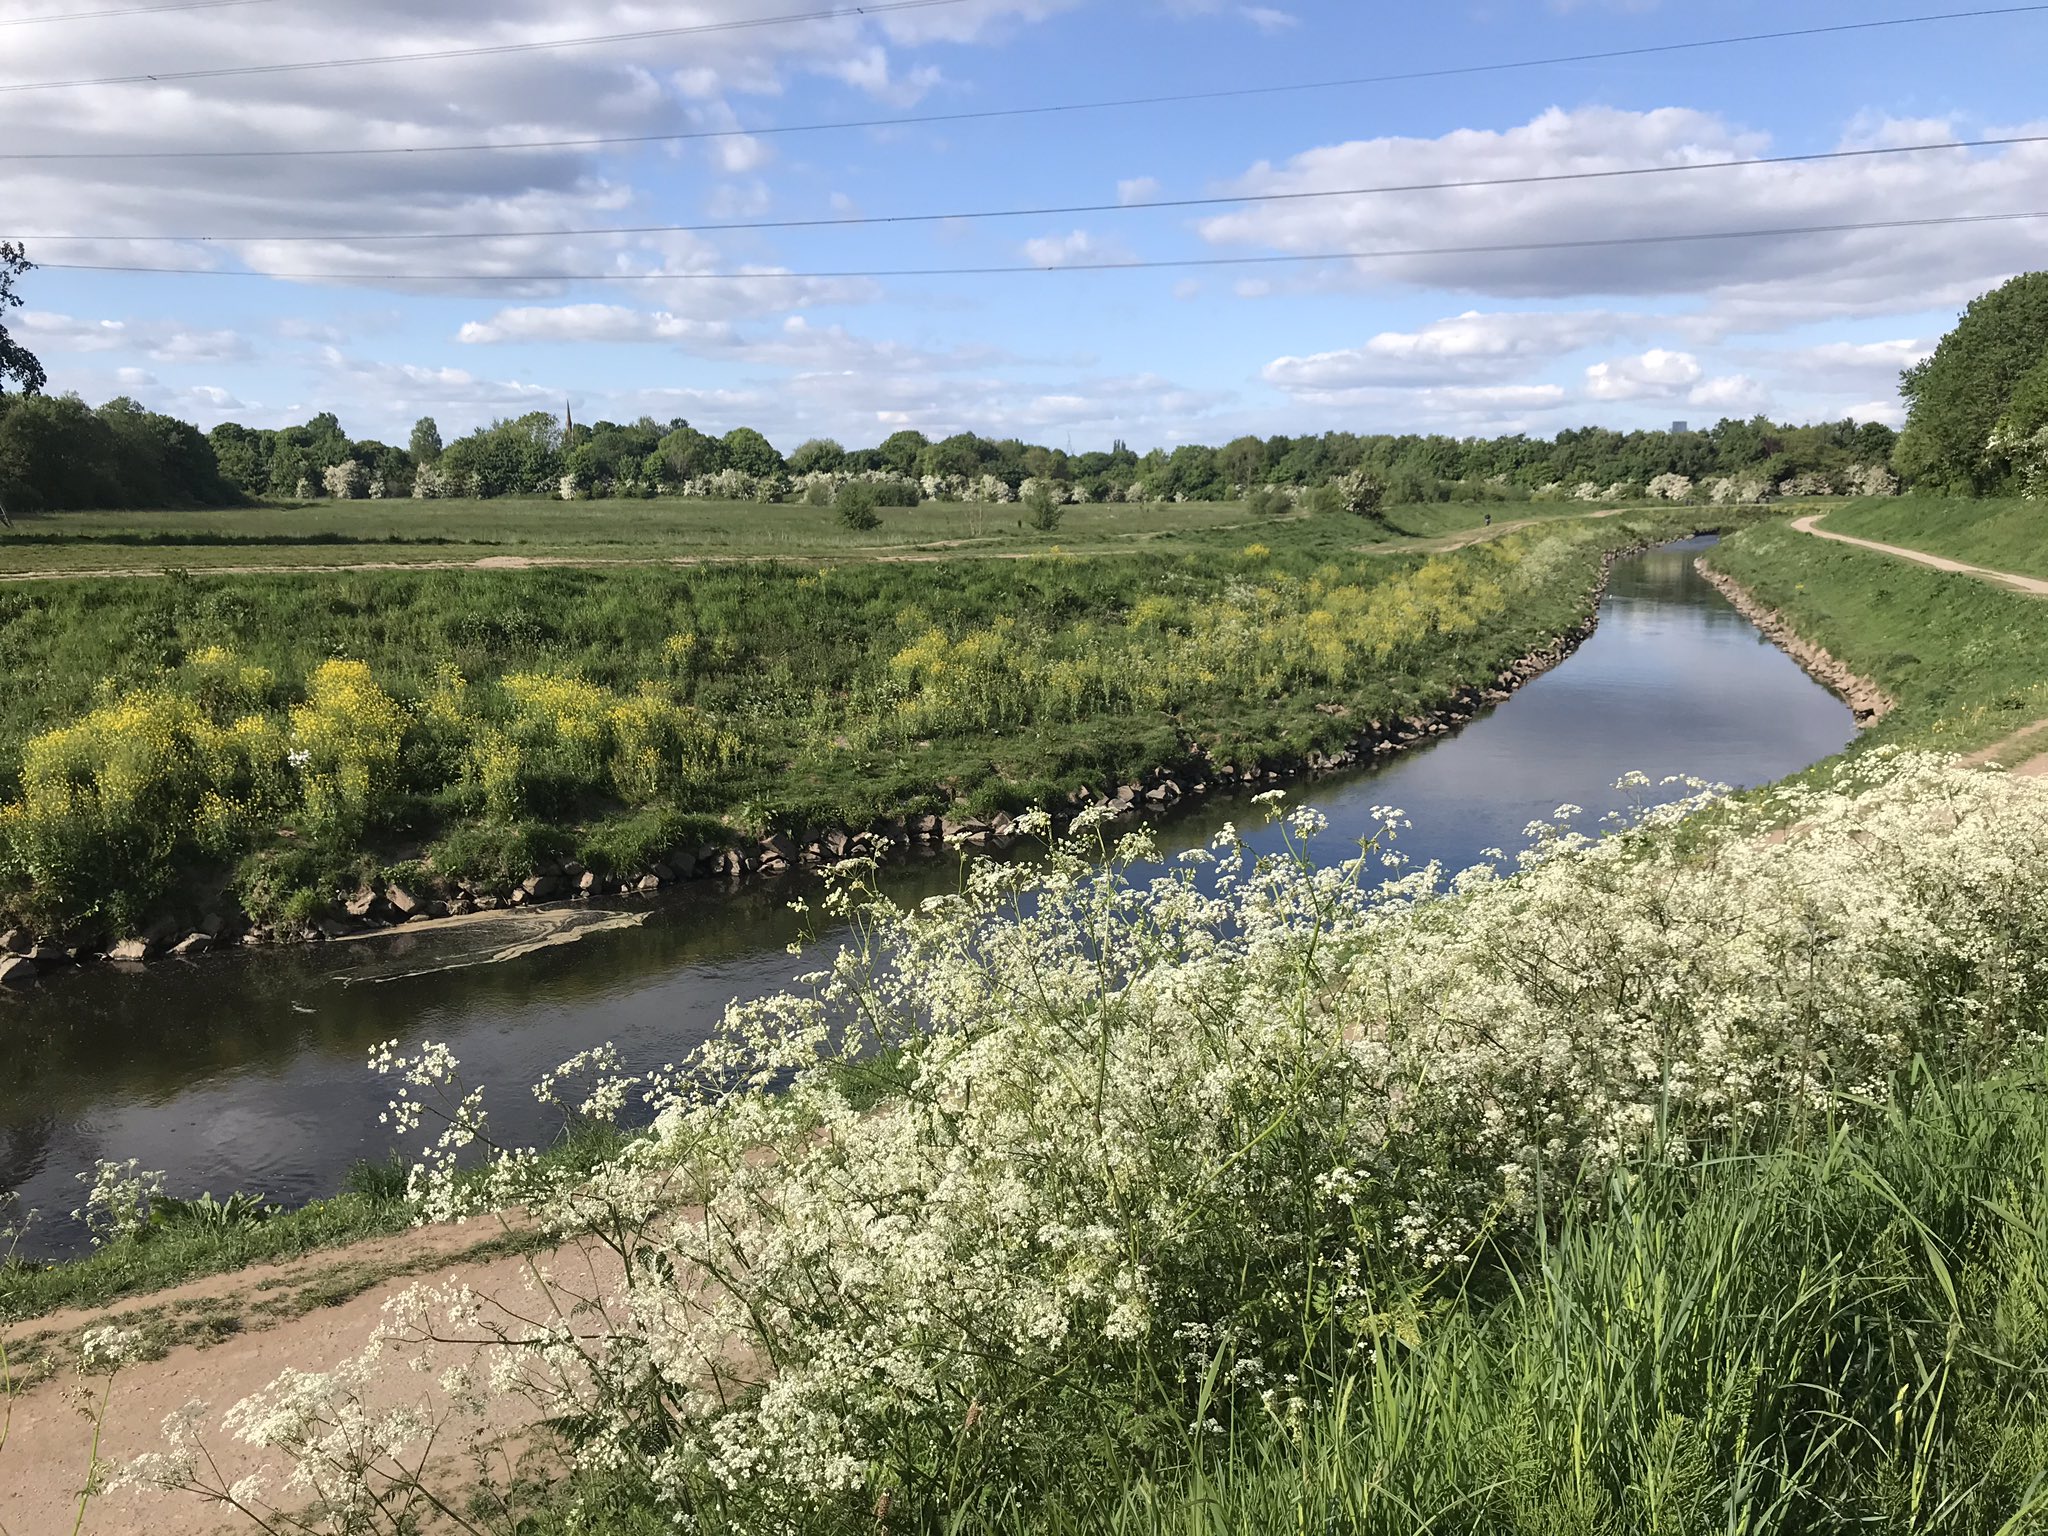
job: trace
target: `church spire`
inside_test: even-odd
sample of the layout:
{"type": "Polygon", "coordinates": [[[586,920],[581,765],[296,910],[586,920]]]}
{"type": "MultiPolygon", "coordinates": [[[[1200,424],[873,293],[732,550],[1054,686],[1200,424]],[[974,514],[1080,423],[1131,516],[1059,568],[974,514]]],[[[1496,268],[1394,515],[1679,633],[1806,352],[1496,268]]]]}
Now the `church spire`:
{"type": "Polygon", "coordinates": [[[565,398],[564,427],[564,433],[565,439],[573,433],[573,418],[570,404],[565,398]]]}

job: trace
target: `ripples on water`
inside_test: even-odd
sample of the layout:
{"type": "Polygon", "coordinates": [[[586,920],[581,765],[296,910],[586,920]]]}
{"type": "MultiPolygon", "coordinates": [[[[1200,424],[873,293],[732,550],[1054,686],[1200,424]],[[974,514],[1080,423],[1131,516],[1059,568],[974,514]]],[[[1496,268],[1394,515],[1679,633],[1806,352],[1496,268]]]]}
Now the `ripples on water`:
{"type": "MultiPolygon", "coordinates": [[[[525,1144],[551,1133],[527,1089],[540,1074],[586,1046],[610,1039],[636,1070],[678,1058],[698,1042],[732,997],[773,991],[801,966],[785,952],[798,933],[787,886],[754,885],[730,894],[689,886],[647,910],[561,909],[538,930],[531,918],[319,947],[223,955],[131,974],[89,970],[0,1003],[0,1184],[44,1215],[24,1251],[43,1255],[77,1248],[83,1235],[63,1215],[80,1201],[74,1174],[106,1156],[166,1170],[171,1192],[258,1190],[289,1203],[333,1192],[353,1160],[389,1150],[376,1122],[390,1085],[362,1069],[368,1047],[393,1036],[451,1042],[471,1083],[483,1083],[498,1134],[525,1144]]],[[[1691,568],[1702,540],[1618,563],[1597,630],[1570,659],[1454,733],[1360,773],[1301,784],[1293,792],[1331,818],[1325,847],[1347,851],[1374,828],[1371,806],[1398,805],[1414,823],[1399,846],[1410,861],[1464,868],[1490,847],[1521,847],[1526,826],[1569,802],[1584,808],[1583,826],[1628,803],[1613,781],[1631,770],[1753,786],[1783,777],[1839,750],[1855,735],[1851,714],[1729,607],[1691,568]]],[[[1208,803],[1158,829],[1166,852],[1203,843],[1223,822],[1261,819],[1241,801],[1208,803]]],[[[911,899],[954,884],[950,858],[894,871],[891,893],[911,899]]],[[[1249,837],[1263,851],[1278,846],[1274,831],[1249,837]]]]}

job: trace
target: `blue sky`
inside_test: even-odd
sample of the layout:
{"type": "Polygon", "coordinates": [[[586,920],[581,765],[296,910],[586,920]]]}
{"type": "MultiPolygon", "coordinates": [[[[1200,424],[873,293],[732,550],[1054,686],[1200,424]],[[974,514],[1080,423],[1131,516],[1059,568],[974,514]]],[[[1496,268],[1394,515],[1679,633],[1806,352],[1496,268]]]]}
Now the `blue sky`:
{"type": "MultiPolygon", "coordinates": [[[[1074,262],[1474,245],[2048,209],[2048,145],[1485,189],[875,227],[552,238],[539,229],[980,210],[1527,175],[2048,131],[2037,90],[2048,12],[1598,62],[1185,104],[608,149],[254,159],[0,161],[0,224],[42,262],[13,321],[61,390],[134,397],[201,421],[283,425],[331,408],[354,434],[400,441],[420,413],[452,435],[495,416],[572,402],[579,419],[683,416],[710,431],[755,424],[785,448],[816,434],[864,445],[902,427],[1008,434],[1080,448],[1328,430],[1487,432],[1710,421],[1724,414],[1897,419],[1896,379],[1977,292],[2048,260],[2048,220],[1687,245],[1127,272],[1059,271],[1074,262]],[[351,275],[345,279],[61,272],[64,261],[351,275]],[[991,263],[1046,267],[1013,275],[862,279],[781,275],[991,263]],[[554,271],[655,273],[656,281],[556,283],[496,279],[554,271]],[[515,238],[367,242],[367,233],[515,234],[515,238]]],[[[961,0],[893,14],[485,58],[158,83],[8,91],[41,81],[410,52],[787,15],[825,0],[639,0],[568,7],[524,0],[265,0],[150,16],[8,24],[113,0],[0,0],[0,143],[38,152],[351,148],[661,133],[1028,106],[1454,67],[1913,14],[1917,6],[1516,0],[1424,5],[1216,0],[961,0]]]]}

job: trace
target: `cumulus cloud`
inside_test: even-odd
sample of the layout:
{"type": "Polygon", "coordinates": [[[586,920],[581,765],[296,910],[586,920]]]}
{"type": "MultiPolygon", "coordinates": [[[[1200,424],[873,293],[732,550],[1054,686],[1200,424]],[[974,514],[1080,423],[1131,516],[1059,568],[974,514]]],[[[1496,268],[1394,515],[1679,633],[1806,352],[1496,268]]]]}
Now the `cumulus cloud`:
{"type": "MultiPolygon", "coordinates": [[[[2001,151],[1913,156],[1250,205],[1201,221],[1201,233],[1214,246],[1309,253],[1529,244],[1872,221],[1906,208],[1920,215],[2032,208],[2048,145],[2015,145],[2001,151]]],[[[1535,299],[1593,294],[1708,295],[1728,328],[1798,324],[1824,314],[1903,312],[1966,297],[2009,274],[2048,262],[2048,228],[2018,223],[1624,246],[1390,257],[1349,264],[1353,283],[1393,283],[1535,299]]],[[[1682,108],[1635,111],[1591,107],[1548,110],[1527,123],[1500,131],[1463,129],[1434,138],[1382,137],[1314,148],[1280,163],[1259,162],[1225,190],[1266,193],[1606,171],[1644,165],[1681,166],[1770,153],[1770,140],[1714,114],[1682,108]]],[[[1857,125],[1857,138],[1884,137],[1879,123],[1857,125]]]]}
{"type": "Polygon", "coordinates": [[[729,340],[731,328],[728,322],[693,319],[663,311],[645,312],[614,304],[590,303],[560,306],[521,306],[503,309],[488,320],[465,322],[456,336],[464,344],[489,344],[511,342],[575,343],[700,342],[729,340]]]}
{"type": "Polygon", "coordinates": [[[1129,259],[1129,252],[1114,240],[1106,240],[1087,231],[1077,229],[1066,234],[1035,237],[1024,242],[1021,250],[1026,259],[1039,266],[1050,268],[1129,259]]]}
{"type": "Polygon", "coordinates": [[[1148,175],[1118,180],[1117,187],[1118,201],[1126,205],[1153,200],[1159,196],[1163,185],[1155,178],[1148,175]]]}
{"type": "Polygon", "coordinates": [[[1639,355],[1593,364],[1585,370],[1586,392],[1591,398],[1603,401],[1674,398],[1701,380],[1703,370],[1697,358],[1690,353],[1654,348],[1639,355]]]}
{"type": "Polygon", "coordinates": [[[1765,409],[1771,398],[1770,391],[1759,381],[1747,375],[1736,374],[1701,380],[1686,395],[1688,405],[1709,409],[1726,416],[1746,416],[1765,409]]]}
{"type": "Polygon", "coordinates": [[[240,361],[254,356],[254,349],[240,333],[225,329],[194,329],[166,320],[82,320],[64,314],[26,310],[13,322],[33,348],[60,354],[134,350],[157,362],[172,363],[240,361]]]}
{"type": "Polygon", "coordinates": [[[1634,317],[1603,311],[1486,313],[1474,310],[1408,331],[1380,332],[1358,347],[1274,359],[1261,372],[1265,381],[1289,393],[1325,393],[1336,390],[1394,384],[1429,384],[1471,377],[1507,377],[1587,347],[1607,342],[1641,324],[1634,317]]]}
{"type": "MultiPolygon", "coordinates": [[[[911,52],[928,44],[995,41],[1078,0],[978,0],[975,5],[868,18],[853,12],[799,25],[747,28],[636,44],[186,82],[0,92],[0,143],[90,151],[374,148],[412,151],[450,144],[663,133],[681,119],[720,131],[740,126],[734,96],[784,92],[807,75],[839,79],[884,101],[906,101],[934,87],[939,76],[911,52]]],[[[603,173],[592,149],[569,148],[508,154],[397,153],[369,158],[320,154],[298,159],[0,161],[0,208],[60,210],[69,230],[120,237],[170,234],[303,236],[290,242],[232,238],[211,246],[37,243],[38,259],[206,266],[237,260],[265,273],[338,273],[349,282],[403,288],[407,272],[451,271],[494,280],[525,271],[608,266],[645,240],[486,240],[382,244],[349,238],[372,229],[420,234],[586,225],[641,205],[633,169],[603,173]]],[[[651,15],[641,0],[597,0],[568,14],[545,0],[362,0],[343,8],[313,6],[286,19],[233,10],[183,12],[172,25],[110,21],[12,30],[7,46],[10,82],[133,75],[530,42],[647,28],[651,15]]],[[[732,176],[754,175],[772,156],[766,141],[738,135],[683,149],[732,176]]],[[[741,21],[787,15],[785,0],[720,0],[714,20],[741,21]]]]}

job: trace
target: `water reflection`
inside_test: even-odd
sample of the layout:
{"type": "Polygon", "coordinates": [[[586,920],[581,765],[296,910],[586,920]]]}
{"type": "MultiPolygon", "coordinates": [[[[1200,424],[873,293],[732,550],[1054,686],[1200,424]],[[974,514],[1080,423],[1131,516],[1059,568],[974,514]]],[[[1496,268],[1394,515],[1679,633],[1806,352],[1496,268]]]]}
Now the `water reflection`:
{"type": "MultiPolygon", "coordinates": [[[[389,1085],[361,1069],[368,1047],[392,1036],[449,1040],[486,1096],[501,1133],[525,1142],[549,1133],[527,1088],[542,1071],[593,1043],[611,1039],[634,1065],[654,1065],[687,1052],[730,999],[779,987],[798,965],[784,952],[799,928],[785,906],[793,887],[752,885],[732,894],[693,886],[657,904],[641,923],[498,964],[431,972],[450,952],[509,942],[487,933],[428,930],[376,942],[214,957],[132,973],[85,972],[0,1003],[0,1184],[46,1214],[32,1251],[57,1252],[79,1241],[63,1214],[79,1201],[74,1173],[107,1156],[166,1170],[172,1191],[255,1189],[292,1201],[332,1191],[352,1159],[387,1149],[376,1120],[389,1085]]],[[[1489,847],[1519,847],[1525,825],[1573,802],[1592,820],[1626,801],[1611,785],[1622,773],[1691,774],[1741,785],[1772,781],[1839,750],[1855,733],[1849,712],[1743,620],[1692,569],[1696,543],[1657,550],[1617,566],[1598,630],[1571,659],[1455,733],[1361,773],[1296,788],[1332,819],[1328,847],[1340,851],[1373,829],[1372,806],[1396,804],[1415,822],[1401,845],[1410,859],[1463,867],[1489,847]]],[[[1247,827],[1259,818],[1240,800],[1209,804],[1160,828],[1168,850],[1202,842],[1228,819],[1247,827]]],[[[955,861],[942,859],[893,871],[891,892],[909,901],[957,882],[955,861]]],[[[1278,845],[1270,829],[1252,835],[1260,848],[1278,845]]]]}

